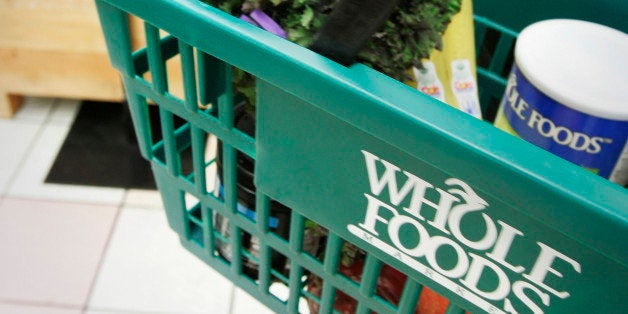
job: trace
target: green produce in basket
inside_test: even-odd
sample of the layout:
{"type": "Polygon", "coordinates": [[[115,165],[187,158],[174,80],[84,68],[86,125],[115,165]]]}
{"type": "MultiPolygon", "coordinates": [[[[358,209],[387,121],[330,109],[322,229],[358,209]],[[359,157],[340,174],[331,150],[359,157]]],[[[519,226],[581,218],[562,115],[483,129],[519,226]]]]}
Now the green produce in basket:
{"type": "MultiPolygon", "coordinates": [[[[435,48],[440,50],[442,45],[442,36],[453,15],[460,11],[462,0],[402,0],[397,8],[379,31],[377,31],[357,57],[357,61],[373,68],[396,79],[403,81],[409,79],[407,70],[413,67],[422,68],[421,60],[428,57],[435,48]]],[[[320,28],[338,0],[202,0],[235,16],[246,18],[249,14],[257,9],[263,12],[280,26],[285,32],[287,39],[300,45],[307,46],[312,40],[315,34],[320,28]]],[[[243,73],[236,73],[234,79],[237,91],[245,95],[249,102],[254,99],[254,80],[250,75],[243,73]]]]}

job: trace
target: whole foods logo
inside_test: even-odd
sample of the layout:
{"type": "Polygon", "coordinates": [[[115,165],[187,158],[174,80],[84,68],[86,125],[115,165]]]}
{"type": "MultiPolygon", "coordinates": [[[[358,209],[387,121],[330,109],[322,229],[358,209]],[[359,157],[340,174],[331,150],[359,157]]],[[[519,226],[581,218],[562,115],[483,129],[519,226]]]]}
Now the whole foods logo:
{"type": "Polygon", "coordinates": [[[367,151],[363,151],[371,191],[364,193],[367,203],[363,221],[355,225],[351,224],[346,227],[353,234],[437,282],[441,285],[490,313],[517,313],[525,309],[515,309],[513,304],[522,304],[535,313],[543,313],[545,308],[549,306],[552,296],[564,299],[570,296],[569,291],[561,291],[547,283],[548,275],[562,278],[563,274],[553,267],[556,262],[566,263],[575,273],[581,273],[580,263],[542,242],[535,242],[539,253],[529,269],[509,260],[509,251],[526,236],[523,232],[503,221],[492,219],[484,210],[490,206],[465,182],[456,178],[450,178],[444,181],[445,188],[440,188],[425,180],[367,151]],[[465,227],[463,218],[472,215],[480,215],[482,223],[465,227]],[[471,237],[466,229],[484,230],[482,238],[471,237]],[[488,276],[496,279],[490,288],[480,282],[488,276]],[[415,239],[411,242],[400,237],[402,229],[404,235],[412,234],[415,239]],[[448,251],[453,258],[444,259],[441,251],[448,251]],[[398,183],[398,178],[405,178],[402,187],[398,183]],[[515,297],[520,303],[511,302],[515,297]]]}
{"type": "Polygon", "coordinates": [[[584,151],[590,154],[597,154],[601,152],[604,144],[611,144],[613,140],[609,138],[594,136],[572,130],[564,126],[558,125],[550,119],[544,116],[532,107],[520,94],[517,88],[517,75],[513,73],[509,78],[505,94],[506,99],[506,103],[517,117],[524,122],[527,127],[535,131],[541,136],[552,140],[559,145],[568,147],[577,151],[584,151]]]}

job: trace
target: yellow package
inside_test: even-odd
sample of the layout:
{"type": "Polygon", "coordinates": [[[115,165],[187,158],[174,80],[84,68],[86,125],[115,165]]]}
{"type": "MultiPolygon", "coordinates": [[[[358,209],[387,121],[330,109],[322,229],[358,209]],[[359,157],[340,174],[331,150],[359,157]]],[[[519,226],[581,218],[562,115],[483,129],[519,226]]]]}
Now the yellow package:
{"type": "Polygon", "coordinates": [[[472,0],[463,0],[460,12],[454,15],[443,37],[443,51],[434,50],[431,54],[430,59],[423,62],[423,69],[412,68],[414,81],[408,83],[424,93],[429,95],[450,105],[481,119],[481,111],[478,98],[473,20],[472,0]]]}

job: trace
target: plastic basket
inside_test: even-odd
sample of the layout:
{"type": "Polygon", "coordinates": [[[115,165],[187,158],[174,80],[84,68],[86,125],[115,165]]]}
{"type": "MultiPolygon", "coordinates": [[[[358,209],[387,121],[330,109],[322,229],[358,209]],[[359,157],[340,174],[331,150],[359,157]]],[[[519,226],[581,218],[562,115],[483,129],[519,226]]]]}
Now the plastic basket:
{"type": "MultiPolygon", "coordinates": [[[[334,298],[338,290],[357,302],[357,313],[412,313],[424,285],[451,300],[447,313],[482,312],[620,313],[628,296],[625,239],[628,228],[628,192],[620,187],[430,98],[363,65],[345,68],[308,50],[263,31],[195,0],[96,0],[112,63],[122,74],[142,155],[151,162],[170,224],[187,249],[276,312],[298,312],[300,299],[306,298],[318,304],[322,313],[334,312],[334,298]],[[233,65],[256,76],[258,97],[255,138],[236,126],[231,76],[233,65]],[[239,209],[238,161],[245,162],[255,159],[255,212],[239,209]],[[391,303],[376,293],[378,277],[386,264],[407,275],[400,301],[391,303]],[[350,279],[339,272],[342,245],[349,242],[367,252],[360,280],[350,279]],[[305,227],[311,221],[327,229],[323,259],[304,251],[305,227]],[[180,58],[185,94],[179,98],[169,91],[167,59],[180,58]],[[132,52],[128,20],[130,14],[145,21],[146,47],[132,52]],[[206,153],[209,133],[220,140],[221,189],[215,184],[216,161],[206,153]],[[288,229],[280,232],[273,225],[275,203],[287,206],[288,229]],[[150,102],[158,104],[161,133],[151,133],[150,102]],[[304,280],[309,273],[323,280],[320,294],[311,294],[304,280]],[[288,296],[279,296],[268,288],[275,282],[287,286],[288,296]],[[258,253],[245,250],[242,242],[259,239],[258,253]],[[215,229],[217,218],[229,220],[228,231],[215,229]],[[289,267],[279,268],[271,264],[279,255],[289,267]],[[253,262],[257,268],[256,275],[248,273],[244,264],[253,262]],[[230,258],[218,253],[217,247],[228,245],[230,258]],[[192,167],[181,166],[183,155],[191,156],[192,167]]],[[[475,1],[476,35],[479,57],[491,57],[480,61],[479,80],[485,115],[501,97],[509,67],[508,57],[519,29],[536,20],[552,17],[573,17],[601,22],[626,31],[627,3],[620,1],[574,2],[568,1],[475,1]]]]}

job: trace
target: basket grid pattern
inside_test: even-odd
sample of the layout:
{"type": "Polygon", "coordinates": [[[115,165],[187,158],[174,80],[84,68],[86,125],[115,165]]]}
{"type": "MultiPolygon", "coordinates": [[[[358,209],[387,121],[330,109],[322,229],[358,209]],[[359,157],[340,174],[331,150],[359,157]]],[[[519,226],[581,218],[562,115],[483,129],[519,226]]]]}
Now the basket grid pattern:
{"type": "MultiPolygon", "coordinates": [[[[320,306],[320,313],[338,312],[334,309],[334,299],[338,289],[357,302],[357,313],[412,313],[418,301],[423,286],[410,277],[406,282],[399,304],[393,305],[376,294],[375,288],[383,262],[367,253],[361,281],[357,282],[339,273],[340,256],[344,240],[332,232],[328,233],[324,260],[319,259],[303,251],[304,231],[307,218],[295,211],[291,212],[289,238],[285,239],[269,230],[270,198],[262,193],[256,193],[256,221],[237,211],[236,178],[236,154],[240,153],[255,158],[255,140],[234,126],[234,93],[230,85],[232,66],[204,53],[146,22],[146,47],[135,51],[127,50],[131,71],[123,76],[128,99],[142,154],[152,163],[155,177],[164,202],[171,227],[180,234],[182,244],[201,259],[277,312],[298,312],[300,299],[306,298],[320,306]],[[215,158],[208,153],[208,140],[211,135],[217,137],[223,146],[225,197],[214,194],[215,158]],[[180,57],[185,90],[183,99],[170,93],[167,60],[180,57]],[[152,134],[148,112],[149,103],[158,103],[161,134],[152,134]],[[323,280],[323,286],[319,297],[307,291],[305,274],[312,274],[323,280]],[[289,265],[289,273],[271,268],[271,252],[276,252],[286,257],[289,265]],[[248,251],[241,246],[243,234],[259,239],[260,246],[258,255],[248,251]],[[259,266],[259,278],[255,279],[242,272],[242,264],[245,259],[259,266]],[[225,217],[231,224],[227,236],[214,228],[215,216],[225,217]],[[216,252],[217,243],[227,244],[235,254],[229,261],[216,252]],[[281,284],[289,289],[288,297],[274,295],[270,288],[273,282],[281,284]],[[183,154],[191,155],[193,167],[185,171],[182,166],[183,154]]],[[[466,312],[452,303],[448,309],[447,314],[466,312]]]]}
{"type": "MultiPolygon", "coordinates": [[[[164,2],[163,6],[173,11],[171,20],[148,12],[149,1],[121,2],[114,0],[96,0],[111,59],[122,75],[141,153],[151,164],[171,228],[178,233],[184,247],[244,290],[276,312],[294,313],[302,311],[304,301],[316,305],[321,313],[339,312],[334,301],[341,294],[355,302],[355,313],[414,313],[425,286],[443,293],[452,300],[446,312],[450,314],[492,310],[497,302],[481,307],[467,299],[462,292],[437,286],[429,274],[407,271],[400,298],[392,302],[381,296],[378,287],[383,271],[398,261],[375,250],[366,252],[360,274],[355,278],[341,271],[343,251],[348,240],[345,221],[337,224],[326,220],[334,206],[321,206],[293,200],[273,190],[269,178],[285,178],[271,172],[258,175],[260,189],[251,202],[254,213],[241,210],[238,186],[240,175],[238,164],[243,156],[268,167],[259,167],[265,171],[280,163],[268,153],[275,147],[279,153],[273,156],[280,160],[294,152],[267,139],[269,134],[297,133],[285,120],[268,118],[268,110],[259,115],[282,126],[276,133],[270,132],[268,122],[258,140],[236,124],[240,100],[231,86],[234,66],[249,70],[259,76],[258,86],[264,106],[274,108],[276,115],[284,113],[285,103],[294,99],[350,124],[355,128],[395,145],[410,143],[421,145],[433,137],[436,143],[472,154],[477,164],[498,167],[489,172],[512,179],[513,187],[506,195],[496,194],[492,202],[524,199],[532,193],[540,199],[553,201],[548,208],[561,209],[565,202],[571,204],[569,213],[590,213],[595,210],[589,202],[552,185],[553,181],[567,183],[552,175],[548,181],[539,182],[535,176],[556,173],[528,163],[517,157],[514,161],[499,159],[505,148],[521,148],[472,123],[452,130],[484,130],[496,138],[495,155],[478,152],[473,145],[461,145],[460,138],[435,130],[445,122],[438,120],[433,129],[429,118],[440,118],[442,108],[412,112],[412,118],[396,113],[408,109],[386,101],[380,86],[393,89],[394,102],[413,101],[410,94],[387,81],[367,86],[376,88],[371,94],[354,75],[366,73],[371,78],[383,80],[387,79],[357,67],[339,70],[329,63],[315,69],[312,64],[320,61],[303,51],[296,59],[278,47],[291,51],[291,46],[265,39],[258,41],[253,30],[241,29],[219,11],[201,12],[201,6],[184,0],[164,2]],[[337,111],[328,104],[342,102],[342,98],[332,94],[333,101],[316,103],[329,89],[352,98],[367,107],[362,114],[382,113],[382,117],[374,117],[372,130],[345,115],[353,110],[341,106],[337,111]],[[324,224],[325,240],[321,254],[309,252],[306,247],[308,227],[317,216],[324,224]],[[281,233],[272,227],[273,205],[281,202],[296,204],[288,213],[289,231],[281,233]],[[143,27],[146,46],[133,48],[129,27],[129,12],[146,17],[143,27]],[[407,138],[386,128],[386,118],[399,119],[399,130],[419,131],[416,138],[407,138]],[[208,38],[199,30],[190,31],[177,19],[190,15],[190,24],[210,28],[215,38],[208,38]],[[254,49],[271,61],[265,63],[240,52],[228,50],[234,47],[254,49]],[[294,84],[291,71],[303,71],[304,83],[294,84]],[[310,96],[304,88],[315,80],[323,81],[310,96]],[[183,80],[183,89],[179,91],[171,76],[178,72],[183,80]],[[154,104],[158,104],[158,121],[151,119],[148,108],[154,104]],[[319,290],[311,289],[312,277],[320,280],[319,290]],[[270,93],[290,95],[273,102],[270,93]],[[274,262],[278,255],[286,264],[278,268],[274,262]],[[273,290],[277,285],[284,288],[283,294],[273,290]],[[258,241],[255,249],[244,242],[258,241]],[[253,275],[248,270],[252,264],[256,270],[253,275]],[[156,124],[160,131],[151,131],[156,124]],[[273,67],[280,67],[275,75],[273,67]]],[[[475,35],[478,59],[478,82],[483,114],[488,121],[493,118],[502,96],[512,62],[512,53],[517,33],[479,16],[475,16],[475,35]]],[[[530,230],[538,232],[533,241],[562,240],[564,235],[577,240],[568,244],[579,246],[569,254],[594,251],[602,254],[583,261],[590,270],[599,261],[609,264],[609,255],[623,262],[621,253],[609,254],[608,248],[618,247],[613,244],[592,247],[611,234],[605,231],[596,241],[583,240],[580,230],[546,215],[547,229],[533,228],[528,217],[518,215],[523,211],[539,214],[532,205],[516,203],[520,207],[511,212],[530,230]]],[[[472,180],[479,192],[502,193],[457,164],[445,169],[472,180]]],[[[595,214],[590,220],[618,231],[620,223],[608,225],[608,217],[595,214]]],[[[558,308],[580,308],[582,299],[571,298],[565,303],[555,302],[558,308]]],[[[435,157],[429,160],[413,149],[413,161],[435,162],[435,157]]],[[[603,189],[616,199],[621,199],[612,188],[604,184],[603,189]]],[[[566,184],[568,189],[582,192],[582,186],[566,184]]],[[[602,205],[609,203],[597,197],[596,201],[602,205]]],[[[583,289],[576,287],[573,293],[582,293],[583,289]]],[[[563,165],[554,160],[549,165],[563,165]]],[[[578,173],[579,178],[590,179],[578,173]]],[[[469,139],[482,139],[471,135],[469,139]]],[[[600,292],[586,291],[593,295],[600,292]]]]}

